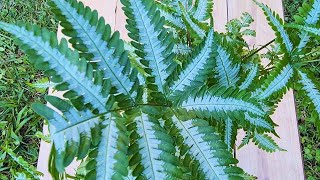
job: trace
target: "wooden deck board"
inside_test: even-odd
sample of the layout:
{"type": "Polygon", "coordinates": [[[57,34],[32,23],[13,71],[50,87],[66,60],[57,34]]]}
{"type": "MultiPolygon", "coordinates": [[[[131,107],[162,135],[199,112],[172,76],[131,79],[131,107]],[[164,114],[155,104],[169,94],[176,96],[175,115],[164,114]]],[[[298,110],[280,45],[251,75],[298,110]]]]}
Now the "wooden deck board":
{"type": "MultiPolygon", "coordinates": [[[[282,139],[276,139],[276,140],[282,148],[287,149],[287,152],[279,152],[270,154],[262,151],[253,145],[251,144],[238,151],[237,152],[237,157],[240,161],[239,166],[243,168],[248,172],[259,177],[259,179],[282,180],[290,179],[291,180],[300,180],[304,179],[300,145],[297,124],[293,93],[290,91],[284,98],[276,112],[272,117],[279,126],[276,130],[282,139]]],[[[256,44],[263,45],[272,39],[274,35],[271,29],[267,24],[264,15],[256,5],[255,6],[251,0],[215,0],[213,12],[215,20],[215,30],[222,32],[224,31],[226,22],[231,19],[239,17],[244,12],[248,12],[254,17],[255,21],[251,27],[257,31],[257,38],[246,38],[250,45],[256,44]]],[[[122,6],[119,0],[83,0],[84,4],[89,6],[93,9],[97,10],[99,14],[105,17],[106,23],[110,24],[113,30],[117,30],[120,32],[122,39],[128,40],[127,31],[125,28],[125,17],[121,8],[122,6]]],[[[50,153],[50,145],[44,142],[41,142],[38,164],[38,169],[46,175],[40,179],[50,180],[51,178],[47,170],[49,151],[50,153]]],[[[264,3],[265,3],[282,15],[282,7],[281,0],[259,0],[264,3]]],[[[71,167],[68,168],[68,172],[72,173],[77,165],[75,162],[71,167]]],[[[47,127],[44,127],[44,132],[47,133],[47,127]]],[[[241,132],[238,137],[239,138],[244,135],[241,132]]],[[[57,33],[59,37],[62,37],[61,33],[57,33]]],[[[57,95],[61,97],[61,94],[53,93],[57,95]]]]}

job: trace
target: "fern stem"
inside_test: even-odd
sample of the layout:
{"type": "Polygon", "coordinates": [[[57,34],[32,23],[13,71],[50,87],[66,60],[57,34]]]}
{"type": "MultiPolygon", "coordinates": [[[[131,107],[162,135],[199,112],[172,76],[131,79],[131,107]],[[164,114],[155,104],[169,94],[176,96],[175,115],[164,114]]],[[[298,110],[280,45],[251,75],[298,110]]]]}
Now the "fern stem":
{"type": "Polygon", "coordinates": [[[320,62],[320,59],[316,59],[316,60],[303,61],[300,63],[304,64],[307,63],[320,62]]]}
{"type": "Polygon", "coordinates": [[[274,42],[275,42],[275,39],[272,40],[258,49],[254,51],[248,55],[244,56],[244,60],[247,60],[248,59],[259,52],[263,49],[265,48],[274,42]]]}
{"type": "Polygon", "coordinates": [[[135,108],[141,106],[150,106],[165,107],[172,107],[167,104],[163,104],[147,103],[140,103],[142,104],[138,104],[131,106],[125,107],[123,108],[113,109],[107,112],[98,114],[97,116],[105,115],[106,114],[110,112],[124,111],[135,108]]]}

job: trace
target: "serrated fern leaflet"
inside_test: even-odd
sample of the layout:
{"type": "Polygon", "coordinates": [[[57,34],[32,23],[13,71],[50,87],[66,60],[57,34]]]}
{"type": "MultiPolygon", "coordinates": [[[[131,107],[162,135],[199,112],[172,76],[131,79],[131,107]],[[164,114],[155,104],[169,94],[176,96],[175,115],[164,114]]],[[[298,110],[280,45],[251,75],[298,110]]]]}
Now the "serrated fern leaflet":
{"type": "Polygon", "coordinates": [[[257,75],[259,68],[258,64],[255,64],[249,72],[247,76],[243,82],[241,84],[239,88],[242,90],[243,90],[249,87],[253,81],[254,79],[257,75]]]}
{"type": "Polygon", "coordinates": [[[311,35],[320,36],[320,28],[311,27],[307,26],[297,25],[290,25],[289,27],[297,28],[297,29],[310,33],[311,35]]]}
{"type": "MultiPolygon", "coordinates": [[[[103,70],[105,77],[111,78],[111,83],[117,88],[120,93],[131,96],[132,100],[135,98],[136,93],[130,93],[131,89],[134,83],[129,79],[127,75],[123,74],[124,67],[119,64],[120,56],[115,55],[115,48],[108,48],[109,42],[104,41],[101,37],[105,35],[101,29],[106,28],[103,19],[96,19],[95,23],[91,24],[85,16],[85,14],[88,18],[89,15],[93,16],[92,12],[84,12],[82,3],[78,3],[74,0],[70,0],[70,4],[64,0],[53,0],[53,1],[61,11],[64,16],[66,16],[67,21],[69,22],[77,33],[77,36],[83,43],[87,48],[89,53],[93,54],[93,58],[92,61],[98,62],[99,67],[103,70]],[[79,8],[78,12],[76,8],[79,8]]],[[[120,39],[118,43],[119,44],[122,42],[120,39]]],[[[119,51],[121,45],[118,45],[119,51]]],[[[95,18],[91,17],[89,18],[95,18]]]]}
{"type": "Polygon", "coordinates": [[[250,122],[250,124],[254,126],[263,128],[270,131],[273,130],[274,127],[271,124],[261,117],[255,117],[248,114],[250,113],[245,113],[245,116],[246,120],[250,122]]]}
{"type": "Polygon", "coordinates": [[[155,77],[155,83],[158,87],[160,92],[165,92],[163,87],[165,80],[169,75],[169,71],[168,73],[167,70],[169,66],[168,61],[169,61],[168,57],[170,52],[170,47],[164,44],[164,40],[159,37],[162,31],[160,28],[163,23],[159,13],[159,11],[155,11],[155,6],[154,2],[148,1],[147,5],[145,1],[137,0],[123,0],[123,4],[128,8],[125,8],[125,13],[130,17],[134,17],[132,19],[135,23],[135,28],[129,28],[128,30],[133,33],[131,36],[135,38],[136,43],[132,44],[141,51],[143,55],[140,54],[142,59],[148,62],[148,67],[152,70],[151,74],[155,77]],[[152,17],[147,14],[151,11],[157,15],[152,17]],[[133,34],[137,34],[134,36],[133,34]]]}
{"type": "Polygon", "coordinates": [[[180,133],[183,138],[183,143],[190,147],[188,153],[198,161],[199,161],[200,167],[205,173],[206,178],[219,179],[227,179],[233,177],[227,173],[230,169],[237,168],[229,165],[231,164],[226,161],[232,160],[232,156],[230,152],[228,152],[227,148],[222,142],[219,137],[215,132],[213,128],[210,127],[206,121],[196,119],[192,120],[185,121],[181,121],[174,116],[172,119],[173,123],[180,132],[180,133]],[[210,146],[211,144],[215,144],[220,147],[219,150],[212,150],[210,146]],[[224,159],[220,159],[217,155],[221,153],[225,154],[224,155],[224,159]]]}
{"type": "MultiPolygon", "coordinates": [[[[75,91],[79,96],[83,95],[85,102],[89,103],[103,113],[106,109],[105,104],[106,106],[107,99],[101,95],[101,91],[102,87],[94,84],[92,80],[88,78],[84,72],[80,72],[77,66],[71,62],[67,57],[72,58],[75,62],[79,61],[79,56],[77,52],[68,49],[66,41],[62,41],[59,48],[57,43],[52,45],[48,42],[54,42],[55,37],[53,37],[49,32],[43,31],[42,32],[43,37],[50,38],[46,41],[40,36],[35,35],[33,31],[28,31],[26,28],[8,24],[1,22],[0,24],[0,28],[2,28],[16,36],[22,43],[28,45],[32,49],[37,51],[37,54],[43,58],[43,61],[49,63],[50,68],[55,70],[62,79],[69,84],[69,89],[75,91]],[[61,48],[64,52],[67,48],[68,55],[63,54],[61,48]],[[51,37],[53,40],[49,41],[51,37]]],[[[36,31],[37,31],[37,27],[30,27],[36,31]]]]}
{"type": "Polygon", "coordinates": [[[195,4],[194,10],[193,17],[199,21],[204,21],[210,18],[210,13],[211,15],[213,3],[212,0],[198,0],[195,4]]]}
{"type": "Polygon", "coordinates": [[[294,73],[291,65],[289,64],[287,65],[286,65],[276,77],[267,85],[262,89],[258,89],[254,94],[260,99],[265,99],[271,96],[271,95],[279,90],[283,89],[287,84],[291,78],[292,78],[294,73]]]}
{"type": "MultiPolygon", "coordinates": [[[[139,178],[144,177],[147,179],[160,179],[173,178],[177,175],[179,175],[179,169],[172,164],[171,164],[175,158],[172,154],[174,150],[173,141],[170,136],[165,133],[160,126],[158,120],[151,116],[140,110],[139,109],[138,115],[134,121],[136,124],[136,132],[139,137],[136,141],[132,147],[136,147],[137,151],[134,156],[138,156],[138,153],[141,158],[141,162],[139,165],[135,165],[137,168],[143,167],[141,174],[137,174],[139,178]]],[[[135,170],[140,171],[139,169],[135,169],[135,170]]]]}
{"type": "Polygon", "coordinates": [[[183,4],[179,4],[180,6],[180,8],[182,12],[182,16],[184,21],[186,25],[187,26],[191,28],[188,28],[194,32],[190,32],[192,33],[196,33],[193,35],[195,35],[202,39],[203,38],[204,38],[206,34],[205,30],[204,30],[197,24],[193,21],[189,14],[186,10],[182,5],[183,4]]]}
{"type": "MultiPolygon", "coordinates": [[[[316,24],[319,19],[320,15],[320,0],[314,0],[311,10],[309,11],[305,20],[305,25],[312,25],[316,24]]],[[[298,47],[298,50],[302,50],[306,45],[308,42],[310,38],[310,37],[307,32],[302,32],[299,34],[300,40],[298,47]]]]}
{"type": "Polygon", "coordinates": [[[253,142],[260,148],[269,152],[274,152],[278,150],[282,151],[284,150],[280,148],[271,137],[265,134],[260,134],[256,132],[255,131],[253,138],[253,142]]]}
{"type": "Polygon", "coordinates": [[[190,83],[194,80],[195,80],[197,75],[198,75],[202,72],[206,72],[206,68],[207,70],[209,68],[205,66],[209,65],[208,64],[213,51],[214,51],[213,47],[214,39],[214,34],[212,29],[208,34],[207,38],[206,39],[205,44],[203,48],[195,58],[191,60],[190,64],[187,65],[186,69],[181,72],[179,76],[177,82],[176,80],[171,88],[170,88],[172,92],[179,91],[183,91],[184,87],[186,86],[190,86],[190,83]]]}
{"type": "Polygon", "coordinates": [[[236,130],[235,125],[232,119],[230,118],[226,118],[225,121],[224,138],[224,142],[225,142],[227,146],[230,151],[233,149],[234,142],[237,131],[236,130]]]}
{"type": "Polygon", "coordinates": [[[240,66],[238,65],[233,65],[232,61],[231,60],[231,56],[223,47],[219,45],[217,50],[218,54],[216,58],[216,66],[215,68],[217,73],[216,77],[218,80],[220,85],[223,86],[230,87],[235,85],[239,79],[238,75],[240,68],[240,66]]]}
{"type": "Polygon", "coordinates": [[[171,25],[178,28],[182,29],[182,30],[186,28],[185,24],[184,24],[179,15],[178,12],[177,12],[171,8],[167,6],[161,2],[155,2],[157,3],[157,7],[160,12],[160,15],[164,17],[166,21],[170,23],[170,25],[171,25]]]}
{"type": "Polygon", "coordinates": [[[213,95],[207,94],[206,94],[202,97],[191,97],[182,103],[181,107],[186,109],[189,110],[196,110],[203,111],[216,112],[223,111],[221,112],[236,111],[247,111],[257,115],[263,115],[265,114],[263,110],[252,103],[244,101],[240,99],[230,98],[232,97],[225,98],[213,95]]]}
{"type": "Polygon", "coordinates": [[[115,178],[117,179],[126,177],[128,173],[127,166],[128,168],[128,160],[126,156],[128,143],[129,143],[124,130],[126,129],[123,123],[122,119],[118,114],[118,117],[113,114],[115,113],[110,113],[105,115],[105,119],[102,124],[102,125],[106,127],[101,130],[101,138],[100,143],[97,149],[97,157],[95,158],[96,164],[96,180],[103,180],[111,178],[115,178]]]}
{"type": "Polygon", "coordinates": [[[49,96],[45,99],[64,114],[62,116],[57,112],[46,106],[41,104],[37,104],[33,105],[34,110],[39,114],[43,116],[48,119],[51,139],[59,156],[56,160],[56,164],[59,171],[63,173],[64,167],[70,164],[74,157],[76,156],[80,159],[84,158],[89,149],[91,142],[95,137],[97,141],[98,139],[96,136],[92,137],[93,134],[98,134],[93,131],[98,131],[97,128],[99,129],[99,116],[92,114],[89,110],[79,111],[74,108],[66,102],[56,97],[49,96]]]}
{"type": "Polygon", "coordinates": [[[299,74],[301,78],[299,81],[303,86],[303,88],[307,93],[307,95],[310,99],[314,105],[317,112],[320,114],[320,93],[318,89],[317,89],[315,85],[312,81],[307,75],[307,74],[301,71],[298,71],[299,74]]]}

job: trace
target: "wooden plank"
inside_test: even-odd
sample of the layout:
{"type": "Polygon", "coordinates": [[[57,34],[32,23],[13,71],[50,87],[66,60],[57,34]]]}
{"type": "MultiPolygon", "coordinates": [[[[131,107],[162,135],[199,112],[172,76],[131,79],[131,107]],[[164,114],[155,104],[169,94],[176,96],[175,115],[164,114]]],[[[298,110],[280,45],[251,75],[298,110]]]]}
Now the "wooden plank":
{"type": "Polygon", "coordinates": [[[227,4],[227,0],[214,0],[213,12],[214,24],[214,30],[220,32],[225,32],[225,24],[227,23],[228,19],[227,4]]]}
{"type": "MultiPolygon", "coordinates": [[[[254,145],[252,143],[244,147],[236,152],[237,159],[239,159],[239,166],[243,168],[247,172],[257,176],[260,179],[285,180],[283,179],[298,180],[303,180],[304,176],[299,135],[296,114],[293,92],[289,91],[280,103],[272,118],[279,126],[275,128],[280,138],[275,138],[277,143],[283,148],[287,150],[282,152],[268,153],[259,149],[254,145]]],[[[275,36],[273,31],[269,26],[263,13],[259,7],[251,0],[228,0],[228,15],[229,19],[239,18],[243,12],[249,12],[255,20],[251,27],[256,30],[257,36],[254,38],[247,38],[247,41],[252,47],[254,44],[259,45],[263,45],[272,40],[275,36]]],[[[282,18],[283,16],[282,0],[261,0],[259,1],[266,4],[272,9],[278,13],[282,18]]],[[[238,137],[238,144],[240,144],[241,136],[243,137],[243,133],[240,133],[238,137]]]]}

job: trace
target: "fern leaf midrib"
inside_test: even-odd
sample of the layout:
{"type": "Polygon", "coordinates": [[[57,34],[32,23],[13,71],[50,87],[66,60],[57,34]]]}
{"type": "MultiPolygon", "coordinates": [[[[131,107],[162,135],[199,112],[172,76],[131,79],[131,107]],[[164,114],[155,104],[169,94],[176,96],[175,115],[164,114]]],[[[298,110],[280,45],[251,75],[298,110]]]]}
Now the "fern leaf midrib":
{"type": "Polygon", "coordinates": [[[156,177],[154,173],[155,171],[152,158],[151,157],[150,151],[149,146],[150,148],[149,144],[151,143],[148,142],[147,133],[145,130],[145,128],[144,121],[142,115],[143,117],[143,113],[140,109],[141,116],[139,117],[141,122],[144,133],[143,134],[144,138],[148,148],[148,156],[152,170],[152,173],[153,177],[156,177]]]}
{"type": "Polygon", "coordinates": [[[202,151],[202,149],[198,144],[197,142],[189,132],[182,122],[181,123],[178,119],[177,121],[185,130],[185,132],[187,132],[189,136],[200,151],[202,155],[206,161],[207,163],[210,167],[213,173],[215,174],[216,178],[217,178],[219,179],[217,174],[216,174],[214,169],[211,165],[209,161],[208,161],[206,157],[207,157],[202,151]]]}
{"type": "Polygon", "coordinates": [[[62,129],[58,130],[60,131],[55,131],[55,134],[63,133],[64,132],[77,126],[80,126],[81,124],[85,124],[90,121],[94,119],[99,117],[100,116],[102,115],[97,115],[83,120],[81,121],[79,121],[62,129]]]}
{"type": "Polygon", "coordinates": [[[159,66],[157,61],[156,60],[157,57],[156,57],[153,45],[150,39],[150,37],[151,37],[147,28],[145,25],[145,22],[143,17],[142,16],[140,9],[137,4],[135,0],[132,0],[132,1],[135,5],[135,6],[138,10],[139,15],[141,20],[142,20],[144,29],[148,37],[149,44],[151,45],[152,52],[154,59],[155,64],[157,69],[157,74],[161,84],[160,83],[161,87],[159,87],[162,92],[164,88],[163,87],[163,79],[161,77],[161,72],[159,70],[159,66]]]}
{"type": "MultiPolygon", "coordinates": [[[[105,64],[108,68],[114,77],[122,87],[122,89],[124,89],[126,93],[126,95],[129,95],[131,100],[133,101],[131,102],[135,102],[135,100],[131,95],[130,97],[130,93],[127,89],[126,86],[124,86],[122,82],[114,72],[112,68],[111,68],[107,62],[107,60],[106,60],[104,55],[101,51],[99,47],[95,44],[92,38],[85,29],[84,30],[83,24],[82,24],[78,21],[76,17],[74,17],[72,13],[70,13],[66,8],[64,12],[69,13],[70,16],[72,16],[74,21],[76,21],[79,26],[87,36],[90,40],[92,44],[93,44],[97,51],[100,55],[100,56],[105,62],[105,64]]],[[[60,7],[64,7],[63,5],[60,7]]]]}
{"type": "MultiPolygon", "coordinates": [[[[110,121],[113,121],[112,117],[110,117],[109,124],[108,123],[108,128],[107,132],[108,136],[112,135],[111,134],[110,131],[111,133],[111,124],[112,122],[110,121]]],[[[107,139],[106,148],[111,147],[110,145],[109,147],[110,139],[109,137],[108,137],[107,139]]],[[[105,157],[106,166],[108,164],[108,160],[107,162],[108,158],[108,155],[107,155],[105,157]]],[[[107,179],[106,175],[109,173],[104,173],[104,178],[102,179],[107,179]]],[[[107,151],[107,153],[108,154],[109,151],[107,151]]],[[[109,168],[104,168],[107,169],[109,168]]]]}

